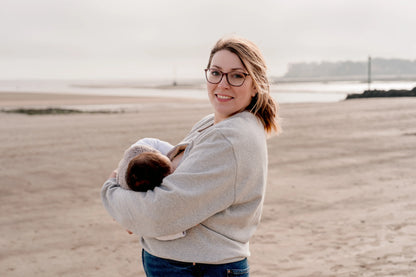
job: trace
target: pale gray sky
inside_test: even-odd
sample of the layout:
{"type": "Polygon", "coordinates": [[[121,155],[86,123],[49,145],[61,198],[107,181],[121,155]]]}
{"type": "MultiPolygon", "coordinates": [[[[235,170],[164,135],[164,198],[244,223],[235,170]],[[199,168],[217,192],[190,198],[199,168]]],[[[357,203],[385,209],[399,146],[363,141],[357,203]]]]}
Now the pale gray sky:
{"type": "Polygon", "coordinates": [[[202,76],[202,69],[206,66],[209,50],[219,37],[230,34],[237,34],[251,39],[262,49],[272,75],[277,76],[284,74],[288,63],[306,61],[366,60],[369,54],[374,57],[416,59],[416,36],[414,30],[416,26],[416,0],[258,0],[254,1],[242,0],[144,0],[0,0],[0,79],[19,78],[116,78],[144,78],[161,76],[171,78],[175,73],[177,78],[197,78],[202,76]]]}

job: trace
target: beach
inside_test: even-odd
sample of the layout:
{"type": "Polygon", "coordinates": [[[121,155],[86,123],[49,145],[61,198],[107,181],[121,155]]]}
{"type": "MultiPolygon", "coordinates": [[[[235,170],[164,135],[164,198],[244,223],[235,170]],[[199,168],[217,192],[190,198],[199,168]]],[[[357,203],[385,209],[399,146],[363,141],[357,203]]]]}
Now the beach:
{"type": "MultiPolygon", "coordinates": [[[[269,168],[267,191],[261,223],[250,244],[251,250],[250,264],[252,276],[318,277],[341,276],[416,276],[416,113],[416,98],[386,98],[382,99],[360,99],[328,103],[286,103],[279,105],[283,133],[268,140],[269,168]]],[[[0,112],[0,178],[1,182],[0,239],[0,276],[24,276],[145,276],[141,265],[140,244],[137,236],[130,235],[109,216],[103,207],[100,197],[101,186],[118,163],[125,149],[141,137],[155,137],[175,144],[179,142],[199,119],[212,111],[205,100],[167,98],[29,93],[0,93],[0,109],[11,109],[25,107],[68,107],[81,109],[85,113],[49,115],[31,115],[0,112]],[[111,113],[88,113],[92,111],[102,111],[110,107],[111,113]]]]}

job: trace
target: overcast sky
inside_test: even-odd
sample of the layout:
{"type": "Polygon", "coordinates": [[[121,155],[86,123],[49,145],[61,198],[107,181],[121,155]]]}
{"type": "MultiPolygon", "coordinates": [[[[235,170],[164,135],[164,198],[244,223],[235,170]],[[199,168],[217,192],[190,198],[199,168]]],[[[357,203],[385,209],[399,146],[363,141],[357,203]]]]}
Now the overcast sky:
{"type": "Polygon", "coordinates": [[[19,78],[90,78],[94,79],[111,78],[118,79],[122,78],[175,77],[180,79],[201,77],[206,64],[210,49],[217,40],[224,35],[235,34],[246,37],[256,43],[262,50],[269,67],[269,74],[275,76],[284,75],[288,63],[307,61],[311,62],[351,60],[364,62],[369,55],[373,57],[416,59],[416,0],[410,0],[236,0],[84,0],[0,0],[0,79],[19,78]]]}

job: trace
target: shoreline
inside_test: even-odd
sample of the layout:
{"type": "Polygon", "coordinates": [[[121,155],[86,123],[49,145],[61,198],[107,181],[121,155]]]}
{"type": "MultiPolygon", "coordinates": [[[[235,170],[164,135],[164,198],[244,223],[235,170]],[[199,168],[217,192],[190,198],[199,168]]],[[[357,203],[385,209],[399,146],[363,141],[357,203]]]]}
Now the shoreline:
{"type": "MultiPolygon", "coordinates": [[[[165,83],[141,83],[138,81],[84,81],[78,81],[74,80],[66,81],[53,81],[43,80],[21,81],[0,81],[0,93],[41,93],[75,95],[128,97],[165,98],[176,98],[184,100],[199,100],[206,101],[208,99],[204,85],[200,84],[180,84],[176,86],[165,83]]],[[[348,94],[360,93],[367,89],[367,85],[363,83],[349,82],[342,82],[328,83],[316,82],[314,83],[280,83],[271,85],[271,95],[280,103],[320,103],[324,102],[331,103],[345,100],[348,94]]],[[[394,82],[380,83],[374,82],[371,89],[410,89],[416,86],[416,82],[394,82]]]]}
{"type": "Polygon", "coordinates": [[[124,112],[136,112],[156,105],[176,107],[187,106],[191,105],[198,107],[210,105],[207,101],[195,99],[180,99],[172,97],[128,96],[116,96],[108,95],[104,96],[98,95],[89,95],[54,93],[20,92],[16,93],[12,92],[0,92],[0,110],[9,110],[17,108],[28,108],[41,109],[52,108],[75,109],[86,112],[93,111],[124,112]]]}

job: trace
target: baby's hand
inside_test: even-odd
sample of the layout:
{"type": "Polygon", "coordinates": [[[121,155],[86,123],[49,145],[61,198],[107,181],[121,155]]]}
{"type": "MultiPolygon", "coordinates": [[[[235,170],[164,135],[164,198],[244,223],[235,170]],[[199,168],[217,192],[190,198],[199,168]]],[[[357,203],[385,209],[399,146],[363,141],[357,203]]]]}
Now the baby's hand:
{"type": "Polygon", "coordinates": [[[115,170],[110,174],[109,179],[114,178],[116,178],[117,174],[117,169],[115,170]]]}

